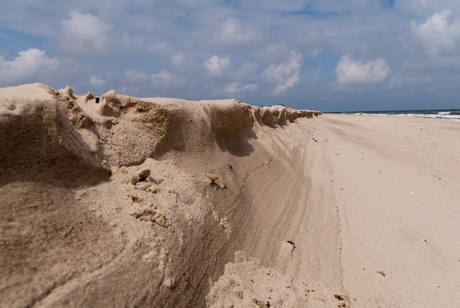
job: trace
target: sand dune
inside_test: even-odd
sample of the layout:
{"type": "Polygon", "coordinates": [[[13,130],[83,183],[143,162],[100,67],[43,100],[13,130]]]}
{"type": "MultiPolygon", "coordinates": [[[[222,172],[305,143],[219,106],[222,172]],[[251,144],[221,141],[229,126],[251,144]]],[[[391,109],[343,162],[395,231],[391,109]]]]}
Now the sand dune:
{"type": "Polygon", "coordinates": [[[336,115],[325,115],[309,110],[298,111],[280,106],[258,108],[234,100],[194,101],[160,98],[133,98],[110,91],[99,98],[92,95],[77,96],[68,88],[57,91],[41,84],[0,89],[0,224],[1,228],[0,306],[21,307],[93,306],[164,307],[394,307],[453,306],[459,301],[460,273],[460,245],[458,241],[460,144],[458,123],[449,121],[336,115]]]}

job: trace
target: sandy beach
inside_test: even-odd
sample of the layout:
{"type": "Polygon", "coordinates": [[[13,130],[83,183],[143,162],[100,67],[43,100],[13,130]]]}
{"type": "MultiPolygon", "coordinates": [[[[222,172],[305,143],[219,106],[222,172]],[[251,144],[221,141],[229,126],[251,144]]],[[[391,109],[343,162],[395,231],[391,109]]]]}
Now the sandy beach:
{"type": "Polygon", "coordinates": [[[295,110],[281,106],[257,107],[234,100],[190,101],[168,98],[135,98],[110,91],[100,97],[74,95],[71,87],[55,90],[41,83],[0,89],[0,306],[9,307],[455,307],[460,301],[460,149],[460,123],[450,120],[328,114],[307,110],[295,110]]]}
{"type": "Polygon", "coordinates": [[[416,119],[412,118],[335,115],[325,115],[317,121],[322,123],[317,131],[318,143],[323,140],[323,148],[329,157],[332,166],[334,193],[340,218],[341,264],[343,275],[343,286],[360,307],[368,301],[384,307],[454,307],[459,299],[457,290],[460,286],[459,273],[460,268],[459,247],[457,237],[458,232],[460,179],[459,180],[460,128],[459,123],[447,120],[416,119]]]}

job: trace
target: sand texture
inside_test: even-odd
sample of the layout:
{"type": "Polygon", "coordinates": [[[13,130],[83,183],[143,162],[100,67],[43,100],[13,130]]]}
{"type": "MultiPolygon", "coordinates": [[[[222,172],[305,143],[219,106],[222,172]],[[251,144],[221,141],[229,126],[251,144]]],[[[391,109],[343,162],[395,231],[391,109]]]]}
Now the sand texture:
{"type": "Polygon", "coordinates": [[[235,100],[196,101],[162,98],[133,98],[110,91],[101,97],[74,95],[69,87],[56,91],[41,83],[0,89],[0,307],[453,307],[460,302],[460,150],[460,123],[446,120],[331,115],[305,110],[300,111],[280,106],[254,107],[235,100]]]}

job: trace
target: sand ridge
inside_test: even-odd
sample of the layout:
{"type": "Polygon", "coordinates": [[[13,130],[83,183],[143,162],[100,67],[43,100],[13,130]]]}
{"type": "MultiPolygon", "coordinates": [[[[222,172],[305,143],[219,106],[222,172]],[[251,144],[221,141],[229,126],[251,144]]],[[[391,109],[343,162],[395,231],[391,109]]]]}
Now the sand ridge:
{"type": "MultiPolygon", "coordinates": [[[[115,94],[112,90],[99,98],[92,95],[77,96],[68,88],[57,91],[40,84],[1,89],[1,130],[2,154],[1,158],[2,222],[2,299],[5,305],[18,307],[27,306],[96,305],[159,306],[203,306],[212,284],[224,273],[225,264],[235,261],[235,252],[251,243],[245,240],[248,233],[271,229],[276,220],[255,219],[257,200],[262,192],[257,190],[256,171],[273,169],[273,178],[284,170],[290,172],[291,166],[273,159],[273,151],[284,150],[272,148],[270,139],[263,130],[282,132],[299,118],[311,118],[320,113],[312,111],[298,111],[278,106],[267,108],[253,107],[234,100],[189,102],[181,100],[160,98],[140,99],[115,94]],[[204,173],[214,173],[219,177],[212,186],[205,177],[204,173]]],[[[289,247],[283,227],[279,236],[268,246],[281,253],[289,247]]],[[[266,262],[277,263],[279,258],[274,254],[266,262]]]]}
{"type": "Polygon", "coordinates": [[[70,87],[57,91],[41,83],[0,89],[0,305],[11,307],[113,306],[144,307],[412,307],[456,306],[460,284],[458,230],[459,165],[460,144],[458,123],[451,121],[341,115],[321,115],[316,111],[290,109],[282,106],[256,107],[235,100],[191,101],[168,98],[135,98],[110,91],[98,98],[91,94],[76,96],[70,87]]]}

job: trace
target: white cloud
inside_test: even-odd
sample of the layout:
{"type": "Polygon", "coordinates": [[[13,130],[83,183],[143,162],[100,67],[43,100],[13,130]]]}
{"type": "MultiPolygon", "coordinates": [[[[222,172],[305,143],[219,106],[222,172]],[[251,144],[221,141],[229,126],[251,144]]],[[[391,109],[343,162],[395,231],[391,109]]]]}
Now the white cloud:
{"type": "Polygon", "coordinates": [[[98,17],[90,14],[81,14],[75,11],[69,12],[70,20],[62,20],[62,28],[58,36],[59,41],[58,44],[59,49],[65,54],[76,57],[97,56],[103,56],[107,54],[110,41],[109,30],[110,32],[111,27],[98,17]]]}
{"type": "Polygon", "coordinates": [[[5,86],[10,85],[14,85],[33,82],[46,82],[47,77],[50,77],[51,75],[56,69],[59,64],[59,60],[56,58],[48,58],[45,51],[33,48],[32,48],[18,52],[18,57],[11,61],[5,61],[4,57],[0,55],[0,83],[5,86]]]}
{"type": "Polygon", "coordinates": [[[284,57],[292,51],[293,50],[289,49],[286,43],[279,43],[275,44],[272,44],[262,49],[256,57],[265,61],[272,62],[284,57]]]}
{"type": "Polygon", "coordinates": [[[259,86],[257,83],[252,83],[254,84],[248,84],[243,87],[243,90],[248,91],[254,91],[258,90],[259,86]]]}
{"type": "Polygon", "coordinates": [[[185,81],[185,79],[179,75],[173,74],[169,72],[166,70],[162,70],[157,74],[153,74],[151,77],[151,81],[152,79],[154,85],[156,86],[172,88],[176,88],[181,86],[185,81]]]}
{"type": "Polygon", "coordinates": [[[227,84],[225,85],[224,90],[226,93],[234,94],[247,91],[254,91],[258,90],[259,86],[257,83],[249,84],[244,85],[246,86],[241,87],[241,83],[239,82],[232,82],[234,83],[227,84]]]}
{"type": "Polygon", "coordinates": [[[230,65],[230,58],[226,57],[224,58],[220,58],[216,55],[214,55],[209,59],[204,63],[204,64],[207,70],[214,76],[220,76],[230,65]]]}
{"type": "MultiPolygon", "coordinates": [[[[426,86],[427,79],[436,86],[448,81],[460,88],[460,67],[455,61],[460,61],[460,37],[457,32],[460,15],[460,1],[444,0],[411,0],[381,1],[359,0],[250,0],[215,1],[207,0],[162,0],[146,2],[146,0],[89,2],[85,0],[74,2],[70,14],[69,7],[60,2],[42,9],[42,1],[25,0],[11,6],[7,2],[0,4],[0,20],[8,31],[0,33],[6,43],[1,48],[0,81],[4,84],[44,81],[57,89],[67,84],[74,85],[76,93],[84,93],[87,87],[94,91],[107,87],[121,89],[126,86],[126,94],[138,96],[160,95],[189,98],[210,97],[214,90],[221,96],[228,96],[230,92],[252,99],[249,103],[260,105],[259,101],[276,102],[280,94],[294,106],[301,107],[301,95],[309,95],[313,104],[324,104],[324,109],[341,101],[349,104],[349,110],[359,101],[356,89],[369,95],[391,95],[402,104],[411,101],[413,105],[428,98],[420,94],[426,86]],[[37,57],[32,65],[16,52],[36,46],[48,52],[41,58],[37,57]],[[336,86],[342,90],[349,87],[351,91],[344,93],[329,91],[336,86]],[[349,54],[352,59],[338,63],[340,56],[349,54]],[[8,70],[13,64],[20,65],[28,69],[8,70]],[[40,46],[59,47],[60,54],[40,46]],[[303,56],[300,61],[291,56],[291,51],[303,56]],[[390,86],[395,86],[399,92],[384,92],[390,86]],[[405,85],[410,85],[416,90],[403,92],[405,85]],[[405,67],[404,61],[409,61],[415,68],[405,67]],[[104,56],[98,62],[92,56],[104,56]],[[368,83],[374,86],[352,87],[368,83]],[[47,63],[41,69],[37,69],[40,63],[47,63]],[[248,92],[258,86],[257,92],[248,92]],[[51,63],[57,65],[53,72],[51,63]],[[101,88],[95,85],[105,83],[101,88]]],[[[443,94],[443,103],[455,104],[457,93],[443,94]]]]}
{"type": "Polygon", "coordinates": [[[348,54],[346,54],[341,56],[341,57],[337,64],[335,71],[336,79],[339,84],[347,86],[356,85],[362,85],[383,83],[390,73],[390,69],[383,58],[380,58],[366,62],[353,60],[348,54]]]}
{"type": "Polygon", "coordinates": [[[90,77],[90,83],[95,86],[98,87],[102,87],[105,83],[105,81],[101,78],[96,77],[98,76],[92,75],[90,77]]]}
{"type": "Polygon", "coordinates": [[[436,13],[430,17],[423,24],[417,25],[413,20],[410,25],[413,37],[423,46],[425,51],[428,55],[435,56],[442,50],[451,50],[456,46],[456,42],[460,36],[460,22],[457,18],[450,26],[448,18],[452,15],[450,10],[446,10],[439,13],[436,13]]]}
{"type": "Polygon", "coordinates": [[[181,76],[170,72],[166,70],[161,70],[160,73],[149,75],[143,73],[130,70],[124,71],[124,79],[126,84],[130,85],[134,85],[138,87],[150,87],[154,89],[159,90],[178,88],[184,85],[186,80],[181,76]]]}
{"type": "Polygon", "coordinates": [[[170,61],[173,69],[177,72],[193,72],[199,70],[198,66],[189,56],[184,54],[185,53],[180,52],[175,54],[171,56],[170,61]]]}
{"type": "Polygon", "coordinates": [[[234,18],[228,18],[224,23],[222,29],[214,36],[213,41],[218,44],[226,46],[235,46],[243,44],[255,42],[260,38],[260,34],[249,26],[243,24],[241,20],[234,18]]]}
{"type": "Polygon", "coordinates": [[[171,56],[171,64],[175,67],[180,68],[189,64],[189,61],[184,54],[185,53],[178,53],[171,56]]]}
{"type": "Polygon", "coordinates": [[[277,65],[273,64],[266,68],[262,74],[262,77],[268,82],[277,84],[270,94],[275,96],[279,95],[283,93],[289,88],[294,87],[300,80],[299,76],[300,72],[301,65],[302,55],[291,51],[287,59],[283,62],[277,65]]]}
{"type": "Polygon", "coordinates": [[[241,91],[240,84],[242,83],[238,82],[233,82],[235,83],[227,84],[225,85],[224,90],[226,92],[232,94],[237,93],[241,91]]]}
{"type": "Polygon", "coordinates": [[[287,80],[284,84],[280,84],[276,86],[270,94],[274,95],[275,96],[279,95],[283,93],[289,88],[291,88],[295,86],[300,80],[298,76],[300,74],[296,74],[287,79],[287,80]]]}

